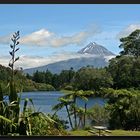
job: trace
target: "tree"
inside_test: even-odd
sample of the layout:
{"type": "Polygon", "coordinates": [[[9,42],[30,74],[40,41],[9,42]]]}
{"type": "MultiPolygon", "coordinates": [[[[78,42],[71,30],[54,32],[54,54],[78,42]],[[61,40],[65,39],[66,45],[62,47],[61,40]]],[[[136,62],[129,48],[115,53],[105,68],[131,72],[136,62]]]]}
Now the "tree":
{"type": "Polygon", "coordinates": [[[109,65],[107,69],[108,71],[111,75],[113,79],[113,85],[114,83],[113,87],[116,88],[126,88],[131,87],[132,83],[131,85],[132,78],[131,80],[132,76],[131,69],[132,69],[133,59],[129,57],[125,56],[121,56],[123,57],[115,58],[111,59],[109,65]]]}
{"type": "Polygon", "coordinates": [[[69,71],[68,69],[69,74],[68,77],[68,81],[70,84],[73,80],[75,75],[75,72],[72,66],[69,71]]]}
{"type": "Polygon", "coordinates": [[[132,78],[132,86],[140,89],[140,57],[136,58],[133,62],[133,65],[131,70],[132,78]]]}
{"type": "Polygon", "coordinates": [[[26,78],[32,80],[32,76],[27,73],[26,76],[26,78]]]}
{"type": "Polygon", "coordinates": [[[105,108],[110,112],[109,125],[110,129],[123,129],[130,130],[139,129],[140,124],[139,119],[140,121],[140,114],[139,116],[140,111],[139,109],[140,103],[139,99],[140,97],[139,95],[140,91],[138,90],[132,90],[121,89],[117,90],[111,89],[104,89],[103,91],[105,96],[104,97],[108,99],[107,103],[105,108]]]}
{"type": "Polygon", "coordinates": [[[125,111],[125,115],[127,116],[125,127],[125,129],[130,130],[130,129],[133,130],[138,130],[136,131],[140,130],[140,97],[139,92],[137,95],[132,97],[130,100],[130,104],[128,110],[125,111]]]}
{"type": "Polygon", "coordinates": [[[140,30],[138,29],[136,30],[129,35],[129,36],[121,38],[120,41],[121,43],[119,47],[125,49],[119,53],[122,55],[131,55],[137,57],[139,57],[140,55],[140,30]]]}
{"type": "Polygon", "coordinates": [[[71,100],[67,99],[65,99],[61,97],[62,98],[59,98],[60,103],[59,103],[52,108],[53,111],[54,109],[57,113],[57,111],[63,109],[61,108],[65,107],[67,112],[70,124],[70,125],[73,130],[73,126],[72,121],[70,115],[70,113],[68,107],[72,102],[71,100]]]}
{"type": "Polygon", "coordinates": [[[40,72],[37,70],[33,75],[33,80],[38,83],[45,83],[45,73],[44,72],[40,72]]]}
{"type": "Polygon", "coordinates": [[[45,83],[48,84],[52,84],[52,79],[53,75],[52,74],[48,69],[45,73],[45,83]]]}
{"type": "Polygon", "coordinates": [[[86,97],[86,93],[85,95],[83,90],[78,90],[80,91],[75,91],[67,94],[63,97],[67,99],[72,99],[73,101],[72,108],[74,116],[75,125],[75,129],[77,129],[78,126],[77,121],[77,97],[78,97],[86,101],[89,99],[86,97]]]}
{"type": "Polygon", "coordinates": [[[67,85],[72,83],[75,73],[73,69],[73,68],[68,69],[70,70],[62,70],[60,74],[59,75],[60,87],[65,87],[67,85]]]}
{"type": "Polygon", "coordinates": [[[87,115],[89,120],[90,120],[93,125],[103,125],[103,126],[108,124],[109,116],[109,112],[106,110],[104,109],[106,108],[100,105],[96,104],[94,106],[89,109],[88,108],[87,115]]]}
{"type": "Polygon", "coordinates": [[[109,72],[113,79],[113,86],[111,87],[116,88],[120,88],[118,89],[125,88],[139,88],[140,86],[140,57],[136,58],[129,56],[120,56],[122,57],[117,57],[110,60],[109,66],[107,68],[108,74],[109,72]]]}
{"type": "Polygon", "coordinates": [[[85,119],[84,116],[85,118],[85,109],[81,107],[79,107],[72,105],[70,109],[71,115],[74,115],[73,107],[77,108],[76,109],[76,116],[78,117],[79,121],[77,124],[77,128],[81,128],[82,126],[82,129],[85,125],[85,121],[84,123],[85,119]]]}
{"type": "Polygon", "coordinates": [[[17,100],[17,95],[15,87],[14,78],[15,73],[16,75],[16,71],[14,71],[14,66],[15,62],[19,59],[19,57],[15,57],[16,52],[20,49],[15,47],[19,44],[19,41],[18,41],[20,38],[19,31],[18,31],[14,33],[12,38],[11,39],[11,40],[13,44],[10,45],[10,46],[12,50],[8,53],[11,55],[11,59],[9,63],[9,67],[11,68],[11,73],[10,88],[10,94],[9,98],[10,102],[17,100]]]}
{"type": "Polygon", "coordinates": [[[52,86],[56,88],[54,89],[59,89],[60,83],[59,79],[59,75],[58,74],[54,74],[52,78],[52,86]]]}
{"type": "Polygon", "coordinates": [[[110,73],[107,72],[105,68],[98,69],[96,68],[86,67],[85,69],[84,67],[82,68],[76,72],[74,79],[74,83],[75,87],[76,88],[80,90],[80,89],[85,90],[93,90],[97,91],[102,87],[111,87],[113,83],[112,81],[112,77],[111,77],[110,73]]]}

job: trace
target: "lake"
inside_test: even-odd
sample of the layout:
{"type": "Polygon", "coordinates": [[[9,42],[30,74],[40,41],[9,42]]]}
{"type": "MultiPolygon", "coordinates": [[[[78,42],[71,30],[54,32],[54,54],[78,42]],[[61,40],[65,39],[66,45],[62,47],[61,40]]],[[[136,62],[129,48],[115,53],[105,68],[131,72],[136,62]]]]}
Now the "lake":
{"type": "MultiPolygon", "coordinates": [[[[27,98],[31,98],[33,101],[36,111],[38,111],[38,110],[45,113],[53,114],[55,112],[51,110],[53,106],[57,104],[58,102],[59,104],[58,98],[64,95],[65,94],[59,91],[51,91],[43,92],[45,91],[41,92],[37,91],[38,92],[26,92],[22,93],[21,98],[23,99],[27,98]]],[[[87,108],[89,108],[96,104],[103,105],[105,104],[105,100],[101,98],[97,98],[89,97],[87,103],[87,108]]],[[[58,113],[57,113],[60,118],[66,120],[67,113],[65,108],[61,109],[63,110],[58,111],[58,113]]],[[[77,105],[81,107],[85,107],[84,106],[85,101],[79,98],[77,98],[77,105]]],[[[24,102],[24,101],[22,101],[21,104],[22,107],[24,102]]],[[[30,103],[29,105],[31,105],[30,103]]]]}

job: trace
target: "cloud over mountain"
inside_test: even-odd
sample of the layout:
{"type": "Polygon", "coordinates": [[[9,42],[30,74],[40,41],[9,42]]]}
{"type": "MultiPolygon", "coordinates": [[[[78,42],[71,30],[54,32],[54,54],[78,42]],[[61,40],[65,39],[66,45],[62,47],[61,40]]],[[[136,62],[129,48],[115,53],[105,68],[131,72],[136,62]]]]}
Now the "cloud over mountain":
{"type": "MultiPolygon", "coordinates": [[[[15,65],[17,67],[23,67],[24,69],[27,68],[37,67],[40,66],[45,65],[56,62],[70,59],[79,58],[83,57],[84,56],[82,54],[72,53],[62,52],[64,53],[58,53],[51,56],[43,57],[39,56],[35,56],[21,55],[20,58],[15,65]]],[[[10,58],[9,56],[0,56],[0,64],[5,65],[3,66],[8,66],[8,65],[10,58]]],[[[91,55],[85,55],[84,57],[91,57],[91,55]]]]}
{"type": "Polygon", "coordinates": [[[128,35],[137,29],[140,29],[140,24],[132,24],[130,25],[125,28],[120,32],[118,33],[116,37],[120,39],[120,38],[128,36],[128,35]]]}

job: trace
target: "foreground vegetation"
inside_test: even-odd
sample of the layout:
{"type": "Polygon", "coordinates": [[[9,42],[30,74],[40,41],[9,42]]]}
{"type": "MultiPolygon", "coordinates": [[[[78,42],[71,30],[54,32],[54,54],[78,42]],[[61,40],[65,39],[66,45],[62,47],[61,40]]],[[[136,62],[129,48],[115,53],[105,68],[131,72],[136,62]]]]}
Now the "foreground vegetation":
{"type": "MultiPolygon", "coordinates": [[[[9,82],[4,92],[0,82],[0,135],[9,135],[13,136],[26,135],[30,136],[31,135],[65,135],[65,133],[64,128],[63,130],[60,124],[60,127],[57,123],[57,122],[61,121],[56,117],[58,116],[52,116],[41,112],[37,112],[34,108],[34,105],[32,99],[24,99],[24,102],[23,109],[20,107],[20,103],[22,99],[17,95],[19,89],[20,89],[20,93],[22,93],[23,86],[19,88],[16,79],[17,71],[14,70],[14,65],[17,60],[18,62],[19,57],[16,57],[16,52],[20,49],[16,47],[19,43],[18,39],[19,41],[20,36],[19,35],[19,31],[18,31],[14,33],[12,39],[11,37],[12,44],[10,45],[11,51],[9,52],[11,56],[11,60],[9,62],[9,69],[10,67],[9,73],[10,71],[9,78],[9,82]],[[8,101],[4,99],[5,92],[9,98],[9,100],[8,101]],[[31,102],[32,106],[32,108],[28,107],[28,102],[31,102]],[[41,130],[37,129],[41,126],[41,130]],[[44,130],[43,132],[42,130],[43,128],[44,130]],[[22,109],[22,113],[21,110],[21,108],[22,109]]],[[[19,85],[22,86],[22,85],[23,84],[19,85]]]]}

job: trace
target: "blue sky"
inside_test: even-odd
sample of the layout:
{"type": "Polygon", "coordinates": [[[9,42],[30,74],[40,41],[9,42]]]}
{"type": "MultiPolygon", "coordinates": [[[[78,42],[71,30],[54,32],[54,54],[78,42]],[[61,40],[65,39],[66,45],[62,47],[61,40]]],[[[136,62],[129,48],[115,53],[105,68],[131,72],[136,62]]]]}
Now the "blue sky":
{"type": "MultiPolygon", "coordinates": [[[[2,56],[8,55],[8,51],[10,50],[9,45],[7,38],[9,36],[15,31],[20,30],[21,41],[19,55],[25,58],[31,62],[36,59],[36,64],[40,65],[44,63],[49,56],[48,62],[52,60],[57,58],[56,53],[60,58],[62,53],[64,59],[64,54],[68,54],[74,52],[76,52],[92,41],[102,45],[117,55],[120,52],[119,45],[120,44],[119,39],[121,37],[126,36],[135,29],[140,28],[140,5],[132,4],[43,4],[45,5],[38,4],[28,5],[30,4],[19,5],[21,4],[3,5],[1,3],[0,8],[0,45],[1,49],[0,54],[0,62],[4,64],[8,61],[2,61],[6,58],[2,56]]],[[[30,65],[24,64],[25,68],[30,65]]],[[[23,65],[23,62],[20,63],[23,65]]]]}

